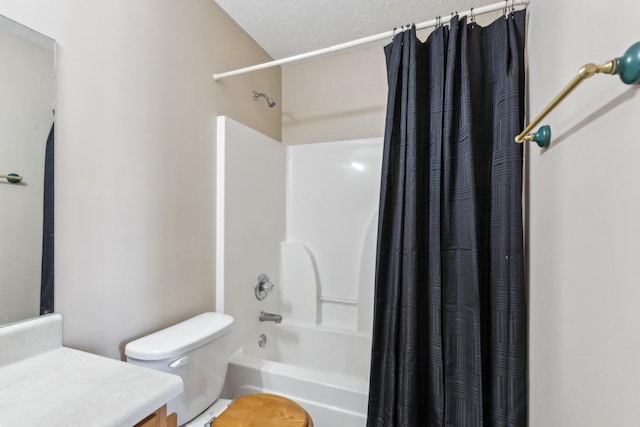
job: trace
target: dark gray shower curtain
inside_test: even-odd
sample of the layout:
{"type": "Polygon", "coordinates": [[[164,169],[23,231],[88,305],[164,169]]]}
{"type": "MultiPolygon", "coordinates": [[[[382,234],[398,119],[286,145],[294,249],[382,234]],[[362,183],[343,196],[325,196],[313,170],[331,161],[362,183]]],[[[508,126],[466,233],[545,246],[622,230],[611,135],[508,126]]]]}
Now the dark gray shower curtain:
{"type": "Polygon", "coordinates": [[[44,186],[43,209],[43,225],[41,275],[40,310],[40,315],[54,312],[54,207],[54,164],[55,124],[52,124],[46,143],[45,150],[44,186]]]}
{"type": "Polygon", "coordinates": [[[454,17],[449,27],[439,27],[421,44],[413,29],[398,34],[386,50],[389,90],[384,145],[378,236],[374,324],[369,404],[367,426],[462,426],[525,426],[527,414],[526,349],[526,310],[523,257],[522,198],[522,146],[513,142],[523,123],[525,11],[519,11],[484,28],[454,17]]]}

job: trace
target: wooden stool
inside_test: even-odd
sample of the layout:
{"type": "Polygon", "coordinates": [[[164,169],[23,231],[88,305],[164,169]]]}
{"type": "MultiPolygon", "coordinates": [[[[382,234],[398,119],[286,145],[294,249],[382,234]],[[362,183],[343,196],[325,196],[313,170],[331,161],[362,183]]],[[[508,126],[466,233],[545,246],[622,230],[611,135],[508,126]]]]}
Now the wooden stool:
{"type": "Polygon", "coordinates": [[[306,411],[299,405],[289,399],[277,395],[260,393],[241,396],[233,403],[213,422],[212,427],[313,427],[313,421],[306,411]]]}

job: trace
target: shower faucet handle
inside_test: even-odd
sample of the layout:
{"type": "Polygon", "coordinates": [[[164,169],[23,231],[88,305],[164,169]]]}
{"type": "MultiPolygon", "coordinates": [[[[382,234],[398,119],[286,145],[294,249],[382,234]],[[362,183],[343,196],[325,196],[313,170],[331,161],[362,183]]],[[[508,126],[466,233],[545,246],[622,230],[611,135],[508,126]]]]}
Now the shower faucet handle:
{"type": "Polygon", "coordinates": [[[275,285],[272,283],[267,275],[263,273],[259,275],[255,285],[255,295],[258,300],[262,300],[273,290],[275,285]]]}

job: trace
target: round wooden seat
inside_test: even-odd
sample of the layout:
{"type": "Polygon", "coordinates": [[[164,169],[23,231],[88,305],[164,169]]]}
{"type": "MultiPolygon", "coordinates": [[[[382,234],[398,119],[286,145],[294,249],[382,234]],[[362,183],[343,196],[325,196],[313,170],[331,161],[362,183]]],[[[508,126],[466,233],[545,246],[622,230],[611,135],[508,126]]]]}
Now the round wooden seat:
{"type": "Polygon", "coordinates": [[[313,421],[306,411],[299,405],[291,400],[277,395],[260,393],[256,394],[245,395],[238,398],[213,422],[212,427],[313,427],[313,421]]]}

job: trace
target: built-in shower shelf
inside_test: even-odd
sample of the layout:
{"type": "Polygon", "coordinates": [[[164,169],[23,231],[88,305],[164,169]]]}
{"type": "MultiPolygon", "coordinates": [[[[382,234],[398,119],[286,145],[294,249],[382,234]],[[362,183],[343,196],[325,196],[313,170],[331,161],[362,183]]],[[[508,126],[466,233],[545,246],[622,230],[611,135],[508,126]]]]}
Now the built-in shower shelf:
{"type": "Polygon", "coordinates": [[[351,299],[335,297],[323,296],[319,296],[319,300],[323,302],[327,302],[341,304],[358,306],[358,301],[355,299],[351,299]]]}

